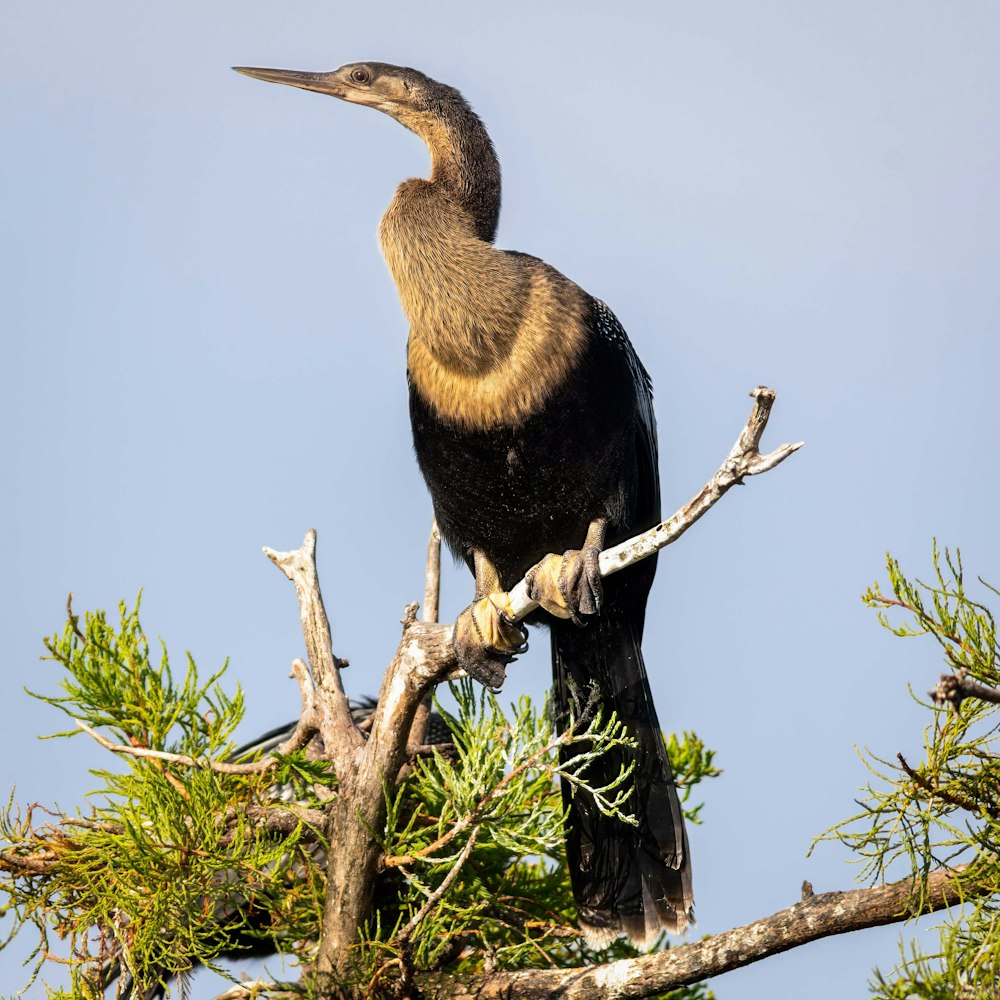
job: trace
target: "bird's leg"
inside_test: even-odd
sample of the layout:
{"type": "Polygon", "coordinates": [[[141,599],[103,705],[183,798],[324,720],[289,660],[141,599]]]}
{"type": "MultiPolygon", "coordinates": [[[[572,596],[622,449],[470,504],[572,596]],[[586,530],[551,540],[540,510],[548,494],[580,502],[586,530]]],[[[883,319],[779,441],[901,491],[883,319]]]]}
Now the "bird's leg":
{"type": "Polygon", "coordinates": [[[499,690],[505,678],[506,665],[527,648],[527,632],[512,618],[508,593],[501,590],[497,571],[487,557],[477,550],[474,554],[476,585],[476,600],[462,612],[456,621],[453,642],[459,665],[470,676],[492,690],[499,690]]]}
{"type": "Polygon", "coordinates": [[[526,574],[530,596],[547,611],[557,617],[580,623],[580,616],[599,613],[603,599],[603,590],[599,567],[599,557],[603,548],[607,524],[606,518],[597,518],[590,523],[582,549],[566,551],[563,555],[548,554],[526,574]]]}

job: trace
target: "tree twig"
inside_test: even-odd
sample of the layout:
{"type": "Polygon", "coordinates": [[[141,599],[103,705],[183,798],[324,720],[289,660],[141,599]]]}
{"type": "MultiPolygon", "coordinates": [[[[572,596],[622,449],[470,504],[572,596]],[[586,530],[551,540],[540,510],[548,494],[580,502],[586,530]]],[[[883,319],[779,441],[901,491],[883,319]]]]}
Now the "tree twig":
{"type": "Polygon", "coordinates": [[[560,747],[571,742],[575,734],[575,730],[571,728],[555,736],[544,745],[532,753],[516,767],[504,774],[493,788],[484,795],[469,813],[458,819],[445,833],[430,844],[409,854],[384,857],[381,865],[386,868],[391,868],[409,865],[418,859],[425,859],[443,847],[467,827],[476,823],[490,804],[500,797],[508,786],[517,776],[533,767],[560,747]]]}
{"type": "Polygon", "coordinates": [[[468,859],[478,837],[479,827],[473,827],[467,842],[453,866],[436,890],[430,894],[421,908],[397,935],[397,941],[410,938],[418,925],[446,893],[468,859]]]}
{"type": "Polygon", "coordinates": [[[903,770],[912,781],[931,795],[946,803],[968,811],[977,816],[981,816],[983,810],[996,819],[999,811],[994,807],[988,806],[984,798],[982,803],[957,795],[938,785],[929,778],[912,768],[908,763],[902,753],[897,753],[897,757],[903,770]]]}
{"type": "Polygon", "coordinates": [[[412,957],[410,953],[410,941],[413,933],[421,922],[443,897],[455,880],[468,859],[475,845],[478,836],[479,828],[473,827],[466,845],[452,867],[439,886],[430,894],[416,914],[411,919],[399,932],[396,939],[400,957],[401,980],[400,984],[403,995],[409,995],[413,982],[413,972],[412,957]]]}
{"type": "MultiPolygon", "coordinates": [[[[208,769],[218,773],[234,775],[246,775],[263,773],[275,767],[280,762],[271,754],[257,761],[240,764],[201,758],[143,747],[117,744],[106,738],[80,719],[74,718],[74,723],[107,750],[136,758],[156,760],[187,767],[208,769]]],[[[277,748],[276,754],[288,754],[306,745],[316,732],[315,726],[301,719],[291,737],[277,748]]]]}
{"type": "Polygon", "coordinates": [[[287,984],[257,980],[249,981],[236,985],[215,997],[214,1000],[261,1000],[265,997],[289,997],[298,996],[298,993],[289,992],[287,984]]]}
{"type": "MultiPolygon", "coordinates": [[[[769,471],[803,446],[804,442],[783,445],[766,455],[760,455],[759,444],[776,397],[774,390],[764,386],[758,386],[749,393],[755,402],[746,424],[723,463],[702,490],[670,518],[640,535],[602,551],[599,562],[601,577],[611,575],[649,556],[675,541],[700,518],[733,486],[741,483],[745,477],[769,471]]],[[[521,620],[539,606],[530,598],[527,580],[523,578],[509,593],[510,606],[514,619],[521,620]]]]}
{"type": "Polygon", "coordinates": [[[421,617],[424,622],[437,622],[439,614],[441,563],[441,538],[436,519],[433,519],[427,550],[424,599],[421,617]]]}
{"type": "Polygon", "coordinates": [[[72,609],[73,593],[71,592],[67,596],[66,608],[68,621],[74,633],[85,647],[87,643],[86,637],[79,628],[79,616],[75,615],[72,609]]]}
{"type": "MultiPolygon", "coordinates": [[[[421,616],[422,622],[437,623],[439,615],[441,566],[441,538],[436,519],[433,519],[427,549],[424,599],[421,616]]],[[[411,728],[409,740],[408,756],[412,759],[416,752],[415,748],[425,744],[431,715],[431,694],[427,693],[417,708],[411,728]]]]}

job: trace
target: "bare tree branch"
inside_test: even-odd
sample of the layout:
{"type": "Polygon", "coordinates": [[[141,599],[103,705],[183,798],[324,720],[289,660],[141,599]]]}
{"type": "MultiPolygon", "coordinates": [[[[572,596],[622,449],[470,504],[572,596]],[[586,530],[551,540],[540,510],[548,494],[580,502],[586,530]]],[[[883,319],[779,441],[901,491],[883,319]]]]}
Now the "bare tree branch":
{"type": "Polygon", "coordinates": [[[241,983],[216,996],[213,1000],[262,1000],[266,997],[270,1000],[282,997],[300,997],[300,992],[290,992],[286,984],[258,980],[241,983]]]}
{"type": "Polygon", "coordinates": [[[441,538],[436,519],[433,519],[427,550],[424,601],[421,617],[422,621],[434,623],[438,621],[439,611],[441,564],[441,538]]]}
{"type": "Polygon", "coordinates": [[[34,855],[20,855],[13,851],[2,850],[0,854],[0,871],[6,871],[29,872],[33,874],[44,874],[51,869],[53,865],[57,863],[57,859],[51,856],[45,857],[34,855]]]}
{"type": "MultiPolygon", "coordinates": [[[[769,471],[801,447],[805,443],[785,444],[766,455],[760,455],[759,444],[776,397],[775,391],[765,386],[758,386],[749,393],[755,402],[744,428],[721,466],[700,492],[670,518],[640,535],[605,550],[600,555],[600,574],[608,576],[646,558],[677,539],[700,518],[734,485],[741,484],[745,477],[769,471]]],[[[509,592],[510,607],[516,620],[521,620],[539,606],[529,597],[527,580],[523,579],[509,592]]]]}
{"type": "MultiPolygon", "coordinates": [[[[441,566],[441,538],[436,519],[433,519],[427,550],[424,599],[421,616],[422,622],[437,623],[439,615],[441,566]]],[[[431,695],[429,691],[416,710],[409,738],[410,746],[408,753],[411,759],[416,754],[415,748],[426,744],[431,711],[431,695]]]]}
{"type": "Polygon", "coordinates": [[[245,814],[251,825],[276,833],[289,834],[294,832],[301,824],[321,831],[325,828],[327,817],[324,811],[291,803],[279,805],[257,806],[248,807],[245,814]]]}
{"type": "Polygon", "coordinates": [[[597,1000],[639,998],[697,983],[824,937],[897,922],[955,905],[969,898],[990,893],[995,887],[988,878],[980,882],[969,878],[967,865],[930,874],[923,895],[917,882],[906,880],[883,886],[805,896],[798,903],[753,923],[669,950],[586,968],[494,972],[464,980],[437,974],[417,976],[423,996],[454,1000],[543,1000],[556,996],[563,1000],[597,1000]]]}
{"type": "Polygon", "coordinates": [[[301,623],[310,667],[317,686],[324,695],[318,699],[319,731],[339,777],[349,768],[352,753],[363,745],[364,741],[353,720],[340,673],[345,661],[339,660],[333,652],[329,622],[321,595],[315,561],[316,532],[311,528],[306,534],[301,548],[288,552],[279,552],[265,547],[264,552],[285,574],[295,586],[299,604],[301,623]]]}
{"type": "Polygon", "coordinates": [[[59,825],[74,827],[118,835],[124,833],[125,827],[121,824],[108,821],[94,820],[86,818],[76,817],[67,817],[60,820],[59,825]]]}

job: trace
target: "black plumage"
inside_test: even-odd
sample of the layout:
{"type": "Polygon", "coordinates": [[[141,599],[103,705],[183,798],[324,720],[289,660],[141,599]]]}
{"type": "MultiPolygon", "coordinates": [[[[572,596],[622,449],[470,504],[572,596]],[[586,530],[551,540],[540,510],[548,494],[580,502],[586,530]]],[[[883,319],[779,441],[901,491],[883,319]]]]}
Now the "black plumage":
{"type": "MultiPolygon", "coordinates": [[[[483,551],[498,570],[501,587],[507,591],[545,554],[579,547],[594,517],[606,516],[619,534],[643,522],[647,526],[658,518],[659,506],[655,429],[649,380],[616,318],[604,304],[592,299],[587,322],[589,338],[577,365],[545,401],[545,406],[518,424],[469,429],[441,417],[410,380],[410,412],[417,461],[429,488],[441,534],[456,554],[471,561],[471,552],[483,551]]],[[[655,564],[644,567],[651,579],[655,564]]]]}
{"type": "MultiPolygon", "coordinates": [[[[500,587],[510,590],[542,556],[578,546],[594,518],[608,518],[607,545],[623,541],[661,520],[657,438],[650,379],[619,321],[603,302],[591,300],[587,344],[577,365],[543,408],[519,425],[469,431],[439,418],[410,382],[410,407],[415,453],[431,494],[442,537],[472,566],[471,552],[482,551],[498,571],[500,587]]],[[[648,682],[641,647],[647,598],[657,568],[655,556],[605,580],[602,611],[582,625],[536,613],[529,621],[550,625],[556,716],[565,721],[574,699],[584,701],[593,694],[605,718],[614,711],[639,744],[635,756],[615,750],[591,765],[586,776],[597,786],[611,783],[624,767],[634,765],[634,794],[626,808],[639,821],[635,829],[600,813],[589,798],[562,786],[571,821],[567,830],[567,858],[580,917],[593,943],[604,946],[622,931],[639,944],[651,944],[661,930],[682,931],[691,915],[692,894],[686,830],[648,682]]]]}

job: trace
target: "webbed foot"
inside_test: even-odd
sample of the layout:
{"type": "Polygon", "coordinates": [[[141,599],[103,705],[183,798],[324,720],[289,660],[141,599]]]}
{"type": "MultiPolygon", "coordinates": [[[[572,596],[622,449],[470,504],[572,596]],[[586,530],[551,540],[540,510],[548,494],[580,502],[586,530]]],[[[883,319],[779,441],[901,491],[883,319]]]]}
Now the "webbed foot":
{"type": "Polygon", "coordinates": [[[476,601],[464,610],[456,621],[453,638],[453,645],[459,665],[468,675],[494,692],[499,691],[505,678],[506,666],[527,649],[527,632],[510,614],[508,594],[498,591],[476,601]]]}
{"type": "Polygon", "coordinates": [[[571,619],[578,624],[582,624],[581,615],[592,615],[600,612],[603,601],[603,587],[599,567],[600,546],[590,545],[580,550],[568,550],[561,556],[554,554],[547,555],[528,572],[529,595],[548,612],[561,619],[571,619]]]}

